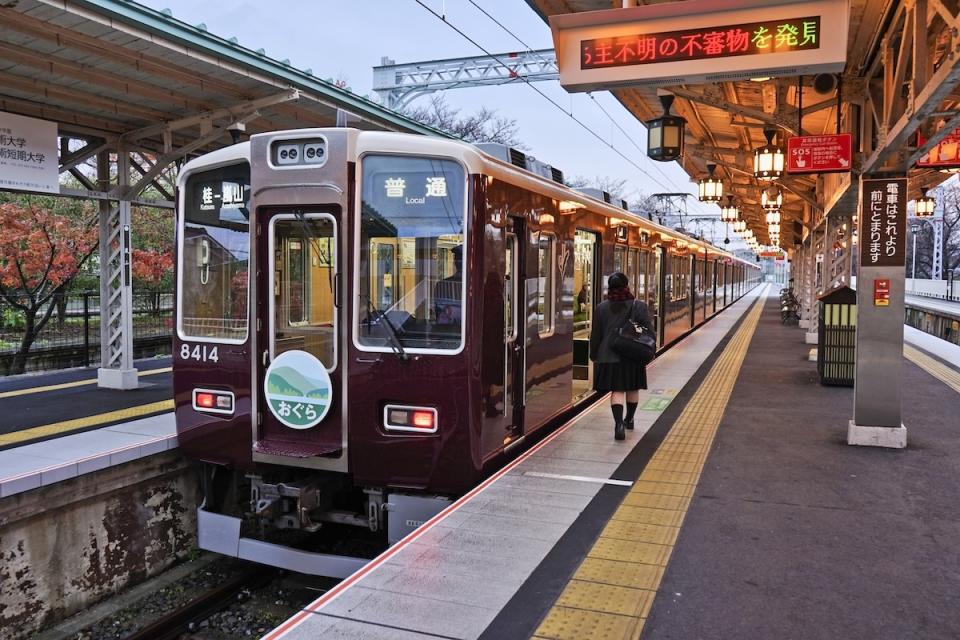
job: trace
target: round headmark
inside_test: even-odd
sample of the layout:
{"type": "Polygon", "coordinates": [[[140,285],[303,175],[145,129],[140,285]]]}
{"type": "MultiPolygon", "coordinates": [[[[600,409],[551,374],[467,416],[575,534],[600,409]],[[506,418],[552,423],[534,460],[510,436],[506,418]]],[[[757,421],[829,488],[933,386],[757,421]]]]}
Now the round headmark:
{"type": "Polygon", "coordinates": [[[301,350],[291,350],[281,354],[274,359],[266,371],[265,382],[265,393],[269,410],[278,421],[288,427],[296,429],[308,429],[320,423],[329,411],[332,401],[333,390],[329,375],[323,364],[311,354],[301,350]]]}

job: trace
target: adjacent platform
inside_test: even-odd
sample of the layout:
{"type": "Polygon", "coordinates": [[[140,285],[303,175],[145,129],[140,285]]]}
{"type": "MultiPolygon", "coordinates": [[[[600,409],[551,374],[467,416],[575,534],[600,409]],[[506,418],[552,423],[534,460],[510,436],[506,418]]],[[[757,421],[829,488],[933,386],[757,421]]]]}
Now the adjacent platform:
{"type": "Polygon", "coordinates": [[[905,369],[905,418],[911,425],[911,445],[904,451],[865,450],[846,446],[844,436],[852,404],[852,389],[820,386],[797,329],[781,326],[775,299],[764,299],[748,310],[756,295],[744,299],[659,359],[650,372],[651,388],[642,398],[636,430],[624,444],[612,441],[612,422],[605,402],[566,426],[264,638],[613,638],[785,637],[960,638],[960,623],[952,603],[960,566],[955,549],[960,547],[960,501],[953,487],[960,472],[960,442],[955,435],[960,396],[950,385],[950,362],[915,349],[905,369]]]}
{"type": "Polygon", "coordinates": [[[0,498],[26,491],[174,448],[177,444],[173,413],[170,358],[139,362],[141,383],[137,391],[116,391],[96,388],[96,370],[83,369],[3,379],[0,385],[0,498]]]}

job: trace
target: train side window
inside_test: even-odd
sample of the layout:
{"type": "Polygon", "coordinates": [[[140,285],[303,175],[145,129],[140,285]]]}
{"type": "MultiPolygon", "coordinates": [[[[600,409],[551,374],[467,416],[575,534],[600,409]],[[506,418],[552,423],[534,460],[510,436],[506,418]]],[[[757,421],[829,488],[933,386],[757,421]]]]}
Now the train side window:
{"type": "Polygon", "coordinates": [[[554,329],[554,280],[555,246],[556,240],[554,235],[541,232],[538,239],[538,272],[537,305],[538,333],[542,336],[551,334],[554,329]]]}
{"type": "MultiPolygon", "coordinates": [[[[631,274],[630,274],[626,264],[626,260],[627,248],[620,246],[616,246],[614,249],[614,271],[624,273],[629,278],[631,274]]],[[[630,281],[631,286],[635,286],[635,284],[631,278],[630,281]]]]}
{"type": "Polygon", "coordinates": [[[505,258],[504,299],[504,315],[505,341],[510,342],[516,338],[516,323],[514,310],[516,289],[514,281],[517,271],[516,236],[511,233],[507,233],[505,241],[505,258]]]}

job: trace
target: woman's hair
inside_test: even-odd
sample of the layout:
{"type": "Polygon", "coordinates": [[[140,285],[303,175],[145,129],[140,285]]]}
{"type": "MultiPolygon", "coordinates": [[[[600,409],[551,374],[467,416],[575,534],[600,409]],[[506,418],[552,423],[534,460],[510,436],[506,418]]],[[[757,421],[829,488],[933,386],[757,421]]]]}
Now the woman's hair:
{"type": "Polygon", "coordinates": [[[608,289],[614,290],[615,289],[622,289],[628,287],[628,279],[626,275],[621,272],[616,272],[608,277],[608,289]]]}

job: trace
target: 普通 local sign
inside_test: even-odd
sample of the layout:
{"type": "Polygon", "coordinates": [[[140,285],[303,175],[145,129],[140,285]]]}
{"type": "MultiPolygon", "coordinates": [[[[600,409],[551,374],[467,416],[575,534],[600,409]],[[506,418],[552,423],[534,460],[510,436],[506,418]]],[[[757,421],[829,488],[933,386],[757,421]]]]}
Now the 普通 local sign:
{"type": "Polygon", "coordinates": [[[59,170],[57,148],[57,124],[51,122],[8,113],[0,112],[0,190],[13,190],[52,193],[59,193],[59,170]]]}
{"type": "Polygon", "coordinates": [[[848,0],[687,0],[619,9],[556,15],[550,17],[561,83],[569,91],[589,91],[603,88],[666,84],[690,84],[761,77],[790,76],[842,71],[845,65],[849,16],[848,0]]]}
{"type": "Polygon", "coordinates": [[[787,172],[793,174],[816,173],[845,172],[851,171],[852,149],[852,134],[848,133],[813,136],[793,136],[787,140],[787,172]]]}

